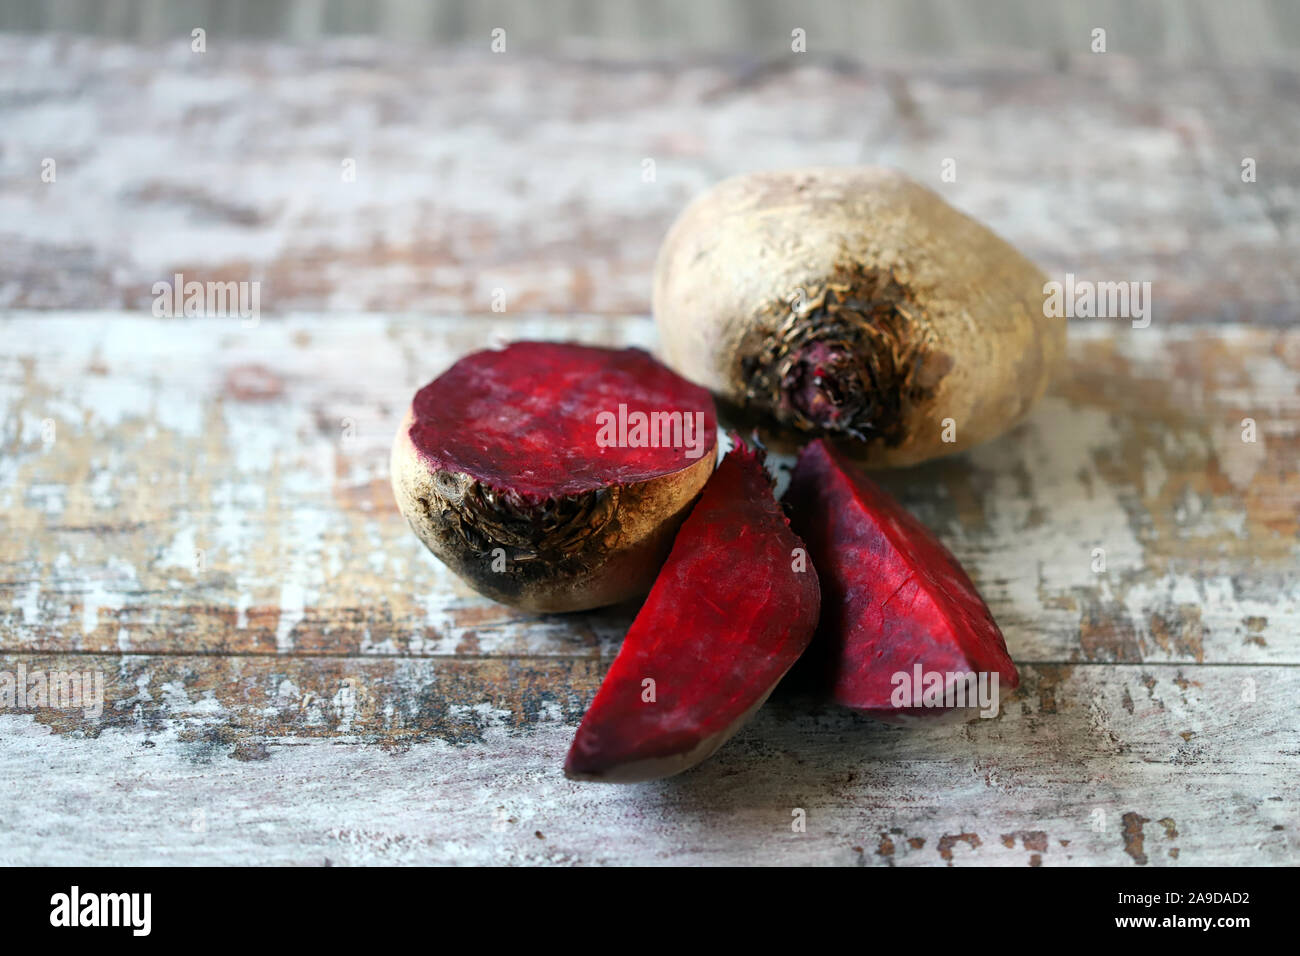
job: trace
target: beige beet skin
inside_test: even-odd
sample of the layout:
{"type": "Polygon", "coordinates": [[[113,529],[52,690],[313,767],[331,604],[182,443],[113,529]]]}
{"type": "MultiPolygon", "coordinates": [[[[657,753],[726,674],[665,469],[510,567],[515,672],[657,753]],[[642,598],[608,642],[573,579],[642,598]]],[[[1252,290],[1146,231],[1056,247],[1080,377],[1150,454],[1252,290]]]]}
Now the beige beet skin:
{"type": "Polygon", "coordinates": [[[770,424],[776,442],[826,435],[867,466],[902,466],[957,452],[996,436],[1023,419],[1044,391],[1065,350],[1065,318],[1044,316],[1044,274],[1008,243],[905,175],[891,169],[821,167],[743,175],[723,182],[692,203],[672,227],[658,256],[654,284],[654,311],[667,361],[684,376],[714,392],[732,411],[770,424]]]}

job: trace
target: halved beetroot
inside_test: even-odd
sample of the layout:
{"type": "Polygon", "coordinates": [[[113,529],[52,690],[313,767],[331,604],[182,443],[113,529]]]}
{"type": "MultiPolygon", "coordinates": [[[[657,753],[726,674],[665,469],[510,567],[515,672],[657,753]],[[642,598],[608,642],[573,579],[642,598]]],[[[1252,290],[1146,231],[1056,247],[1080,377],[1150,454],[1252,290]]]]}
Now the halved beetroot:
{"type": "Polygon", "coordinates": [[[391,478],[398,507],[426,546],[476,590],[497,600],[529,610],[566,611],[602,606],[645,594],[668,553],[673,537],[712,471],[717,455],[716,417],[711,397],[638,349],[613,350],[565,343],[522,342],[466,356],[416,394],[392,447],[391,478]]]}
{"type": "Polygon", "coordinates": [[[1005,690],[1018,686],[1018,674],[993,616],[954,556],[935,536],[832,446],[820,438],[804,447],[785,496],[793,529],[806,541],[822,585],[822,616],[810,664],[820,664],[837,702],[884,720],[936,715],[952,709],[954,701],[966,708],[981,706],[971,698],[970,678],[956,675],[983,675],[985,689],[1005,690]]]}
{"type": "Polygon", "coordinates": [[[739,444],[724,458],[674,542],[673,549],[576,734],[564,768],[569,778],[615,782],[634,782],[672,775],[699,763],[721,746],[760,706],[811,641],[817,622],[820,599],[816,572],[776,501],[760,455],[739,444]]]}

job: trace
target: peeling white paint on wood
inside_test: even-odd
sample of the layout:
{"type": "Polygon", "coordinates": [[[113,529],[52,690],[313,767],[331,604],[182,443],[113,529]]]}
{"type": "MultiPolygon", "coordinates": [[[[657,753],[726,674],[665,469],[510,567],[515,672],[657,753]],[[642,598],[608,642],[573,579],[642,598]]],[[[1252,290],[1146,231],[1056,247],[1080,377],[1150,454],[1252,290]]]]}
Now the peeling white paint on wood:
{"type": "MultiPolygon", "coordinates": [[[[10,351],[0,359],[0,407],[8,423],[27,417],[55,421],[57,440],[47,446],[36,433],[8,431],[0,497],[7,534],[0,614],[13,648],[101,650],[126,642],[138,651],[209,648],[215,651],[611,655],[629,616],[626,608],[565,619],[522,614],[481,599],[427,554],[396,515],[387,481],[387,449],[408,395],[458,356],[514,331],[613,344],[653,345],[649,320],[473,318],[298,317],[247,330],[219,321],[158,320],[87,314],[15,316],[2,320],[10,351]],[[100,473],[111,496],[85,494],[84,479],[100,473]]],[[[1096,325],[1073,336],[1071,371],[1027,423],[1010,435],[954,458],[879,477],[956,551],[991,604],[1017,660],[1300,663],[1300,546],[1296,534],[1296,449],[1300,447],[1300,354],[1294,332],[1257,331],[1222,338],[1217,330],[1143,330],[1096,325]],[[1253,477],[1244,483],[1219,432],[1249,413],[1262,424],[1253,477]],[[1195,407],[1164,383],[1186,379],[1188,367],[1204,368],[1195,407]],[[1098,549],[1104,549],[1105,572],[1093,570],[1098,549]]]]}
{"type": "Polygon", "coordinates": [[[326,310],[475,312],[491,309],[493,289],[504,289],[510,311],[646,313],[656,247],[681,206],[726,174],[811,164],[878,163],[899,166],[1018,245],[1053,276],[1153,282],[1156,325],[1185,320],[1288,324],[1300,289],[1297,222],[1295,71],[1274,67],[1186,70],[1116,52],[1059,59],[1019,55],[957,64],[825,61],[773,51],[767,63],[610,63],[459,51],[424,52],[374,43],[326,43],[317,48],[217,43],[197,57],[184,44],[145,48],[85,39],[0,36],[0,69],[22,92],[5,103],[6,142],[0,200],[6,254],[0,261],[0,307],[150,309],[153,284],[183,273],[188,279],[261,281],[263,313],[326,310]],[[1241,182],[1243,153],[1258,160],[1258,182],[1241,182]],[[46,156],[59,162],[56,184],[39,180],[46,156]],[[956,182],[940,179],[946,160],[956,160],[956,182]],[[355,181],[341,177],[346,158],[356,160],[355,181]],[[642,178],[645,159],[655,161],[653,182],[642,178]]]}
{"type": "Polygon", "coordinates": [[[988,598],[1025,677],[995,722],[903,729],[880,726],[790,692],[769,704],[750,728],[699,769],[672,781],[626,789],[569,783],[560,773],[565,747],[635,609],[534,617],[475,596],[421,549],[392,506],[385,471],[387,445],[409,392],[461,354],[504,337],[536,336],[652,346],[649,319],[295,317],[245,329],[217,321],[157,320],[99,313],[0,316],[0,407],[5,451],[0,476],[0,668],[94,669],[107,675],[104,715],[0,713],[0,862],[552,863],[645,862],[1052,865],[1295,862],[1298,663],[1296,451],[1300,436],[1300,342],[1293,331],[1087,326],[1072,336],[1070,368],[1035,415],[1011,435],[957,458],[878,476],[951,545],[988,598]],[[1227,427],[1250,413],[1265,436],[1250,475],[1231,466],[1227,427]],[[31,421],[54,420],[57,438],[46,444],[31,421]],[[808,833],[789,831],[794,808],[808,811],[808,833]],[[1106,572],[1092,572],[1093,547],[1106,548],[1106,572]]]}
{"type": "Polygon", "coordinates": [[[0,161],[1,305],[0,385],[0,669],[90,670],[105,677],[104,713],[0,711],[0,863],[769,863],[1071,865],[1279,864],[1297,861],[1300,637],[1300,337],[1293,327],[1299,272],[1293,70],[1184,71],[1110,55],[1060,63],[742,68],[716,64],[605,64],[454,53],[435,58],[350,45],[218,48],[198,62],[181,48],[159,50],[140,71],[140,49],[96,41],[0,37],[0,65],[19,93],[3,105],[8,147],[0,161]],[[568,339],[654,348],[648,279],[658,242],[681,205],[726,173],[813,162],[897,164],[1012,240],[1053,275],[1153,282],[1155,313],[1150,329],[1108,320],[1073,326],[1069,368],[1033,416],[1010,435],[963,455],[879,478],[953,548],[989,602],[1025,679],[994,721],[906,729],[877,725],[782,688],[748,728],[702,767],[666,782],[622,788],[566,782],[559,771],[572,733],[635,611],[631,606],[566,616],[526,615],[481,599],[426,553],[395,512],[386,476],[388,444],[411,392],[467,351],[518,338],[568,339]],[[153,284],[185,278],[262,282],[261,321],[151,319],[153,284]],[[1107,145],[1060,154],[1062,123],[1107,145]],[[1239,143],[1260,159],[1260,182],[1239,182],[1239,143]],[[39,182],[42,157],[58,157],[58,182],[39,182]],[[937,179],[944,158],[958,158],[957,183],[937,179]],[[357,159],[357,181],[340,180],[342,157],[357,159]],[[807,811],[807,833],[790,832],[795,809],[807,811]],[[488,313],[499,288],[508,312],[488,313]]]}
{"type": "MultiPolygon", "coordinates": [[[[473,707],[474,740],[381,747],[365,735],[381,715],[354,702],[374,680],[355,673],[319,711],[328,736],[220,736],[221,714],[244,706],[161,692],[167,720],[105,730],[97,737],[53,733],[27,715],[1,716],[0,862],[99,863],[455,864],[762,863],[872,865],[1209,865],[1293,863],[1300,846],[1300,811],[1294,786],[1299,739],[1289,705],[1300,689],[1295,668],[1085,666],[1026,673],[1026,683],[995,720],[909,729],[882,725],[796,697],[770,703],[750,726],[702,767],[668,781],[626,787],[572,783],[559,772],[577,717],[550,712],[525,721],[489,701],[473,707]],[[1258,682],[1256,702],[1241,701],[1241,680],[1258,682]],[[807,832],[791,832],[792,811],[806,810],[807,832]],[[1146,819],[1134,835],[1123,827],[1126,813],[1146,819]],[[32,799],[33,780],[58,801],[32,799]]],[[[435,679],[437,664],[422,662],[414,683],[435,679]]],[[[289,684],[279,707],[292,713],[299,691],[289,684]]]]}

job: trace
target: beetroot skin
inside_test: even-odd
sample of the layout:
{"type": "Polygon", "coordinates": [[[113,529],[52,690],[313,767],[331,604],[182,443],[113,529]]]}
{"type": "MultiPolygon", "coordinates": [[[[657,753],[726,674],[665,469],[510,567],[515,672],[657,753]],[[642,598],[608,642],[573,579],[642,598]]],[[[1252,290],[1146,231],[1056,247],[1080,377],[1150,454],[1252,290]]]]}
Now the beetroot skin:
{"type": "Polygon", "coordinates": [[[392,447],[391,476],[397,504],[415,532],[431,551],[475,589],[497,600],[531,611],[570,611],[614,603],[645,594],[668,553],[674,535],[710,475],[716,460],[716,417],[711,397],[638,349],[614,350],[562,343],[519,342],[502,349],[473,353],[417,392],[392,447]]]}
{"type": "Polygon", "coordinates": [[[726,741],[758,708],[811,641],[821,604],[817,575],[776,501],[760,455],[739,444],[723,460],[677,536],[667,560],[577,732],[564,769],[569,778],[629,783],[671,775],[701,762],[726,741]]]}
{"type": "Polygon", "coordinates": [[[940,706],[899,706],[900,697],[913,705],[920,701],[917,675],[944,674],[940,695],[954,683],[947,675],[969,673],[997,675],[999,692],[1018,686],[1018,674],[1002,635],[983,600],[953,555],[918,521],[863,474],[839,451],[819,438],[804,448],[785,497],[794,530],[806,541],[821,581],[823,610],[816,643],[810,657],[824,666],[836,702],[881,719],[900,719],[906,715],[933,716],[949,708],[940,706]]]}

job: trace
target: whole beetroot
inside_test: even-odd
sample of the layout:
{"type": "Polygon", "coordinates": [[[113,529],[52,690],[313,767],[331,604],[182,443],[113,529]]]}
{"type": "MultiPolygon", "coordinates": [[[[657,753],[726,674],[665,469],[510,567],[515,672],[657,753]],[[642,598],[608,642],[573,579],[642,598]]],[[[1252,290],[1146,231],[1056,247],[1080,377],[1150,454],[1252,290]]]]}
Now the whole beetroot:
{"type": "Polygon", "coordinates": [[[1064,350],[1065,319],[1044,316],[1044,275],[1009,244],[900,172],[879,168],[814,168],[748,174],[724,181],[691,204],[672,227],[659,254],[654,282],[654,311],[669,364],[735,409],[775,426],[773,440],[833,438],[858,460],[871,466],[904,465],[958,451],[995,436],[1022,419],[1044,390],[1064,350]]]}
{"type": "Polygon", "coordinates": [[[393,443],[390,475],[398,507],[425,545],[473,588],[498,601],[534,611],[571,611],[615,603],[647,593],[672,544],[673,537],[713,469],[717,454],[716,417],[711,397],[638,349],[615,350],[563,343],[523,342],[466,356],[416,394],[393,443]]]}

